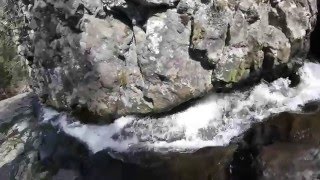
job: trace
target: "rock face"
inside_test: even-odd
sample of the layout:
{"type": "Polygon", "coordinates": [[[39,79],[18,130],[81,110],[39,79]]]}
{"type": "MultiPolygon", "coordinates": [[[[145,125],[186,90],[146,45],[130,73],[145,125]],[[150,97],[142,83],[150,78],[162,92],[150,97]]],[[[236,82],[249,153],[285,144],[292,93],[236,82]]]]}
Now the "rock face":
{"type": "Polygon", "coordinates": [[[37,149],[40,143],[40,132],[35,125],[37,122],[34,109],[32,107],[33,100],[36,99],[34,95],[25,93],[3,101],[0,101],[0,167],[0,179],[20,179],[24,180],[33,179],[40,179],[45,177],[45,173],[35,172],[39,165],[37,161],[38,157],[37,149]]]}
{"type": "Polygon", "coordinates": [[[319,178],[320,160],[319,134],[320,122],[319,103],[307,107],[313,109],[307,114],[290,113],[286,112],[267,119],[265,122],[256,124],[248,131],[244,135],[243,140],[234,156],[233,162],[231,164],[231,176],[235,179],[261,179],[265,180],[272,179],[279,179],[283,180],[288,179],[315,179],[319,178]]]}
{"type": "Polygon", "coordinates": [[[28,80],[27,64],[18,54],[17,46],[19,37],[18,31],[15,29],[22,28],[23,23],[21,23],[19,15],[16,19],[10,14],[6,13],[6,4],[0,1],[0,25],[1,23],[0,30],[0,100],[5,99],[24,92],[28,91],[28,83],[27,78],[28,80]]]}
{"type": "Polygon", "coordinates": [[[34,1],[19,1],[18,5],[24,12],[29,24],[29,36],[32,42],[24,49],[24,53],[31,63],[35,90],[48,104],[60,109],[75,110],[84,110],[103,117],[115,117],[121,115],[163,112],[191,99],[204,95],[209,91],[215,89],[217,83],[229,85],[265,71],[272,74],[274,68],[279,65],[290,63],[290,59],[306,55],[309,48],[309,38],[315,24],[317,9],[316,0],[287,0],[275,1],[245,0],[240,1],[232,0],[215,0],[211,1],[203,0],[106,0],[102,1],[94,0],[70,0],[66,1],[48,0],[36,0],[34,1]]]}

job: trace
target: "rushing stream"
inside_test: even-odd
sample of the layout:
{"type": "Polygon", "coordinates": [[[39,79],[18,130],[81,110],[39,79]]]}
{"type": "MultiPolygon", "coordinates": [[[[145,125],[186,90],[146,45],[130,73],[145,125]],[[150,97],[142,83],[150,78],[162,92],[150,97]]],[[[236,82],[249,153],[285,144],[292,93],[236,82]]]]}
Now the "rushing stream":
{"type": "Polygon", "coordinates": [[[289,87],[290,80],[281,78],[269,84],[264,82],[254,87],[249,91],[230,94],[215,94],[200,101],[195,105],[182,112],[160,118],[144,118],[140,119],[132,116],[119,118],[113,124],[100,126],[94,125],[87,125],[69,120],[67,115],[60,114],[50,109],[45,109],[44,120],[53,119],[51,123],[58,126],[66,133],[77,138],[88,145],[88,146],[94,153],[104,149],[110,149],[123,152],[131,150],[136,150],[140,148],[156,150],[157,151],[179,151],[192,150],[207,146],[218,146],[227,145],[231,140],[249,128],[252,123],[260,121],[274,113],[286,111],[297,111],[308,101],[315,100],[320,98],[320,65],[313,63],[305,63],[299,71],[301,77],[301,81],[299,85],[293,88],[289,87]]]}

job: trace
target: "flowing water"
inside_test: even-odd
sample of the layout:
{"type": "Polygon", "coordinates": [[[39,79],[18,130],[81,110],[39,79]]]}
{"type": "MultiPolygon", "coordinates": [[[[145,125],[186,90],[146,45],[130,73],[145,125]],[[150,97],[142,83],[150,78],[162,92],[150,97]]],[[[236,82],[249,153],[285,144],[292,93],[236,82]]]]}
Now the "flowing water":
{"type": "Polygon", "coordinates": [[[113,124],[100,126],[96,125],[86,125],[76,121],[70,121],[68,115],[60,114],[50,109],[45,109],[44,114],[44,122],[54,117],[51,123],[61,128],[61,130],[87,144],[91,151],[96,152],[105,149],[110,149],[122,152],[142,149],[149,149],[159,151],[188,151],[198,149],[207,146],[220,146],[227,145],[234,138],[249,128],[252,123],[260,121],[272,114],[287,111],[299,111],[302,105],[310,101],[320,99],[320,65],[313,63],[305,63],[298,72],[301,77],[301,81],[299,85],[295,87],[289,87],[290,80],[281,78],[271,83],[261,83],[246,92],[237,92],[230,94],[215,94],[197,102],[195,105],[182,112],[159,118],[139,118],[132,116],[123,117],[116,120],[113,124]]]}

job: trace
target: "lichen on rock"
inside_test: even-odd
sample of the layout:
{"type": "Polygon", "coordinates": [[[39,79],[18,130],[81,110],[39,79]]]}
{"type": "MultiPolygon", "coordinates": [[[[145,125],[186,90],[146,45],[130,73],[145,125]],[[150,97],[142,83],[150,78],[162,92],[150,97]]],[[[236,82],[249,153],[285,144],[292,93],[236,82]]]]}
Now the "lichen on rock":
{"type": "Polygon", "coordinates": [[[297,1],[292,0],[282,1],[267,1],[247,0],[241,1],[229,0],[197,1],[185,0],[143,0],[127,1],[121,0],[105,1],[89,1],[71,0],[66,2],[50,0],[46,1],[18,1],[16,6],[23,10],[30,25],[28,37],[33,40],[23,46],[31,53],[26,55],[31,61],[34,89],[46,103],[57,108],[72,111],[83,110],[98,116],[111,119],[124,115],[158,113],[167,111],[191,99],[200,97],[213,90],[219,89],[217,81],[227,87],[231,86],[254,76],[257,82],[270,72],[275,78],[280,76],[272,72],[279,67],[291,67],[294,62],[304,58],[308,52],[309,38],[315,24],[317,9],[315,0],[297,1]]]}

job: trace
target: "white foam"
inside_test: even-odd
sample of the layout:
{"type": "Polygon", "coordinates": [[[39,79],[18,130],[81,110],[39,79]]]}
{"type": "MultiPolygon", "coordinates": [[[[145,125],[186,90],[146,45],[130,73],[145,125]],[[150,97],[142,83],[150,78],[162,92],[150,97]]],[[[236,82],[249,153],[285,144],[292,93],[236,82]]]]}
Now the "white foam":
{"type": "Polygon", "coordinates": [[[138,147],[150,148],[157,150],[177,150],[196,149],[207,146],[216,146],[227,145],[233,137],[237,136],[250,127],[253,122],[260,121],[273,113],[277,113],[285,111],[295,111],[299,110],[300,106],[311,100],[315,100],[320,98],[320,64],[307,63],[298,71],[301,76],[301,82],[296,88],[289,88],[290,80],[281,78],[271,83],[262,83],[256,86],[251,90],[246,92],[229,94],[215,94],[199,102],[194,106],[182,112],[169,116],[157,119],[149,118],[122,117],[110,125],[99,126],[69,123],[66,116],[62,116],[59,121],[60,126],[66,133],[71,135],[86,143],[93,152],[97,152],[106,148],[110,148],[119,151],[126,151],[138,147]]]}
{"type": "Polygon", "coordinates": [[[56,111],[50,108],[43,108],[43,111],[42,120],[45,124],[47,122],[53,118],[59,115],[60,114],[56,111]]]}

